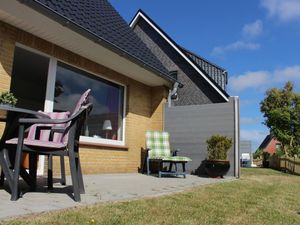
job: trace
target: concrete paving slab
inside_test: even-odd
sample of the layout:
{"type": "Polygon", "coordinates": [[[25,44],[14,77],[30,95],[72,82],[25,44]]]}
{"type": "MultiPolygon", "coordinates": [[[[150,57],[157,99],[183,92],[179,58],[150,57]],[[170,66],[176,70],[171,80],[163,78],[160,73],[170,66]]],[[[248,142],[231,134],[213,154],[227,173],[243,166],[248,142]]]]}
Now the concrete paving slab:
{"type": "Polygon", "coordinates": [[[54,188],[50,193],[46,187],[46,180],[43,176],[38,179],[38,188],[35,193],[29,191],[25,184],[22,185],[23,197],[15,201],[10,201],[10,195],[7,191],[7,187],[0,189],[0,220],[11,217],[22,216],[27,214],[45,212],[53,210],[58,210],[78,206],[82,206],[97,203],[115,201],[120,201],[136,199],[146,197],[151,197],[164,195],[182,191],[193,187],[215,183],[236,180],[236,178],[231,177],[227,177],[224,179],[217,179],[205,178],[191,175],[187,175],[186,179],[173,177],[165,177],[161,178],[135,173],[130,173],[126,174],[110,174],[84,175],[85,194],[81,195],[81,203],[75,202],[72,198],[72,190],[70,178],[68,177],[66,186],[60,185],[58,181],[54,184],[54,188]]]}

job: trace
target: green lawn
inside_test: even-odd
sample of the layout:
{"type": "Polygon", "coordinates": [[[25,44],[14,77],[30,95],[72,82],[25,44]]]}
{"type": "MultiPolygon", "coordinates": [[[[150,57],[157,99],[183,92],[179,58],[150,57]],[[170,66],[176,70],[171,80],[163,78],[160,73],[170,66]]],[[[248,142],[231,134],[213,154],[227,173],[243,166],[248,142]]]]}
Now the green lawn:
{"type": "Polygon", "coordinates": [[[294,224],[300,225],[300,177],[282,173],[268,169],[254,168],[256,169],[243,169],[241,179],[233,182],[226,182],[197,188],[181,193],[163,197],[151,198],[119,203],[101,204],[85,207],[76,208],[52,213],[47,213],[8,221],[4,224],[107,224],[156,224],[215,224],[219,225],[226,224],[250,225],[257,224],[261,225],[294,224]]]}

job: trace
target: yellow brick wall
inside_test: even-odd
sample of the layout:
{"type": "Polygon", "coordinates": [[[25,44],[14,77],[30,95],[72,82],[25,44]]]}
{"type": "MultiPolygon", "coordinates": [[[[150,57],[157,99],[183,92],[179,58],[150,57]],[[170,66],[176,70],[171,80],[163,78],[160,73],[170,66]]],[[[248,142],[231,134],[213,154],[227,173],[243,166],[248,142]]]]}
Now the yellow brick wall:
{"type": "MultiPolygon", "coordinates": [[[[9,90],[10,86],[11,78],[11,73],[12,67],[15,42],[14,40],[17,32],[14,28],[6,24],[0,22],[0,92],[4,91],[9,90]]],[[[0,122],[0,133],[2,133],[5,125],[3,122],[0,122]]]]}
{"type": "MultiPolygon", "coordinates": [[[[163,107],[167,94],[166,87],[150,87],[129,78],[110,69],[89,60],[53,44],[32,35],[2,22],[0,22],[0,90],[8,90],[10,86],[10,80],[12,68],[14,48],[16,43],[20,43],[31,48],[36,49],[47,54],[79,67],[121,83],[127,86],[126,114],[125,143],[128,149],[111,148],[98,146],[84,145],[80,145],[80,154],[83,173],[104,173],[127,172],[137,172],[141,165],[141,149],[145,144],[145,131],[150,130],[163,130],[163,107]]],[[[53,163],[54,170],[54,174],[57,174],[59,170],[59,160],[56,156],[53,163]]],[[[68,172],[68,161],[66,157],[66,168],[68,172]]]]}

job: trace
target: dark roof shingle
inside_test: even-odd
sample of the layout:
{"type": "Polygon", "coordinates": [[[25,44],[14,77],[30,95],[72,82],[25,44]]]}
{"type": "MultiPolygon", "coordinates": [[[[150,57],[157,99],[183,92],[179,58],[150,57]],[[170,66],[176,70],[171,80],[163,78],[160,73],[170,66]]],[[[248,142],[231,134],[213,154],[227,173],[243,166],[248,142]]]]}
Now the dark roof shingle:
{"type": "Polygon", "coordinates": [[[224,90],[226,90],[226,86],[228,81],[228,76],[227,71],[219,66],[192,52],[186,49],[181,47],[181,48],[193,61],[196,64],[209,76],[224,90]]]}
{"type": "MultiPolygon", "coordinates": [[[[83,29],[96,37],[112,46],[125,54],[130,56],[139,61],[139,63],[147,66],[152,69],[156,70],[156,74],[163,74],[166,79],[174,80],[168,76],[168,71],[156,57],[152,53],[133,31],[126,22],[107,0],[87,0],[89,1],[81,0],[34,0],[33,3],[38,3],[38,6],[33,8],[41,7],[51,16],[59,20],[67,20],[76,25],[81,29],[83,29]]],[[[23,2],[31,6],[30,1],[25,1],[23,2]]]]}

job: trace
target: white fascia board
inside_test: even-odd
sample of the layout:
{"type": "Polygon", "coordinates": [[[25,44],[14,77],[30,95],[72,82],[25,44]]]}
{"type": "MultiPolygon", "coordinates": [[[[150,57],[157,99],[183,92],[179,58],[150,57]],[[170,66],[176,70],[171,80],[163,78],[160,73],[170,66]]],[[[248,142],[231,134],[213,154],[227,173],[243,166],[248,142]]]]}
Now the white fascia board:
{"type": "Polygon", "coordinates": [[[130,24],[131,29],[132,28],[135,26],[141,16],[156,32],[158,32],[160,36],[172,46],[188,63],[205,79],[228,103],[229,99],[226,95],[224,95],[220,90],[214,83],[209,80],[205,75],[180,49],[175,45],[174,45],[172,41],[163,34],[160,29],[155,26],[143,13],[139,12],[138,12],[135,17],[130,24]]]}
{"type": "Polygon", "coordinates": [[[71,29],[67,26],[64,26],[54,20],[18,1],[6,0],[0,0],[0,21],[4,22],[27,32],[35,36],[61,47],[83,57],[132,79],[152,87],[165,85],[171,88],[173,82],[153,71],[148,67],[140,64],[107,47],[107,46],[92,40],[71,29]]]}

